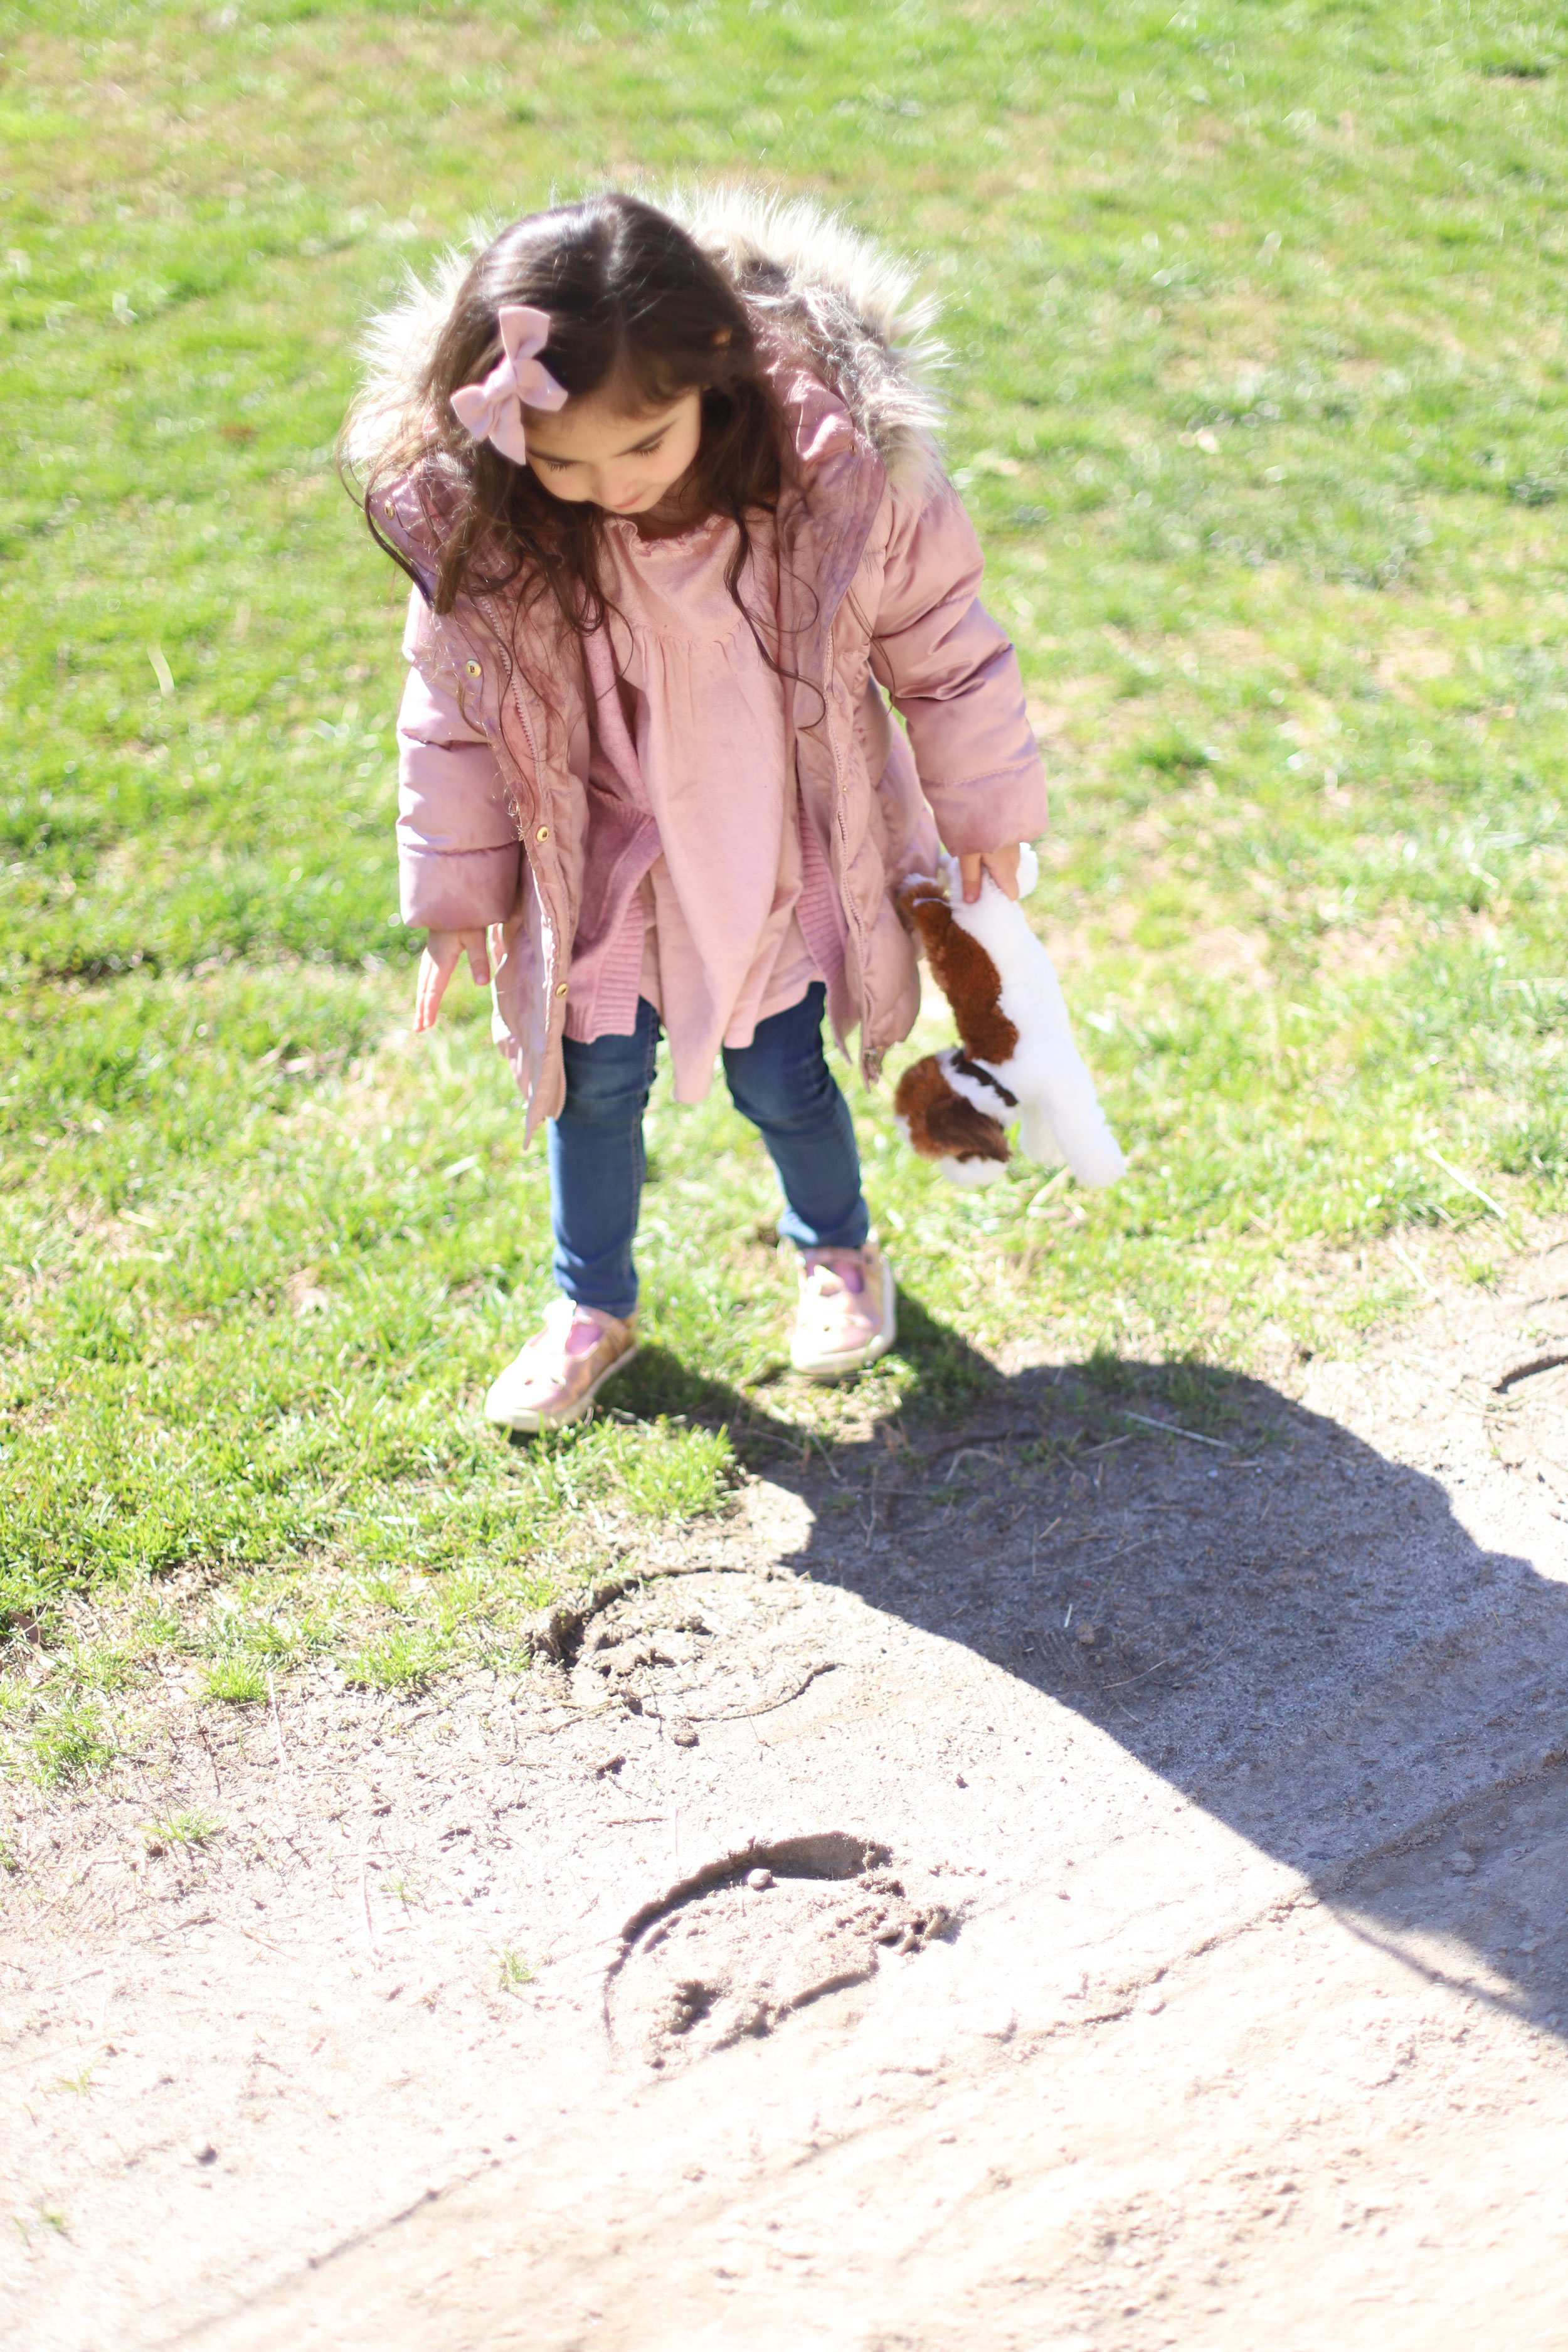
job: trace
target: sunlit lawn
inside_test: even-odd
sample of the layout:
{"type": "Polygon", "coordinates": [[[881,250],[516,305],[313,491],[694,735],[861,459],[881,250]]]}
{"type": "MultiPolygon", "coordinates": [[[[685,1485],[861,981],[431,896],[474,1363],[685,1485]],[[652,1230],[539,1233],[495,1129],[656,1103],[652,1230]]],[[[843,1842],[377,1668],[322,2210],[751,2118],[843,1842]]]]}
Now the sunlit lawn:
{"type": "Polygon", "coordinates": [[[1030,1347],[1231,1370],[1352,1336],[1415,1298],[1422,1268],[1489,1269],[1567,1179],[1563,507],[1568,483],[1562,111],[1568,26],[1501,7],[1130,5],[446,7],[4,8],[5,418],[0,1096],[0,1602],[13,1629],[15,1753],[58,1778],[100,1760],[121,1685],[161,1650],[218,1703],[258,1703],[268,1675],[320,1654],[364,1681],[411,1685],[463,1654],[517,1659],[521,1614],[643,1528],[721,1505],[735,1451],[961,1401],[991,1360],[1030,1347]],[[953,344],[950,454],[984,533],[993,604],[1016,632],[1055,779],[1055,825],[1037,905],[1132,1163],[1115,1193],[1081,1196],[1028,1169],[979,1202],[947,1194],[901,1151],[883,1097],[856,1096],[877,1215],[913,1300],[912,1343],[851,1398],[810,1394],[780,1375],[789,1279],[771,1250],[772,1175],[728,1104],[657,1108],[642,1263],[653,1349],[618,1394],[625,1412],[543,1447],[509,1446],[476,1416],[481,1388],[548,1294],[545,1179],[467,986],[432,1042],[405,1035],[413,940],[397,927],[390,824],[399,601],[331,471],[359,320],[468,222],[637,171],[745,173],[818,194],[921,260],[953,344]]]}

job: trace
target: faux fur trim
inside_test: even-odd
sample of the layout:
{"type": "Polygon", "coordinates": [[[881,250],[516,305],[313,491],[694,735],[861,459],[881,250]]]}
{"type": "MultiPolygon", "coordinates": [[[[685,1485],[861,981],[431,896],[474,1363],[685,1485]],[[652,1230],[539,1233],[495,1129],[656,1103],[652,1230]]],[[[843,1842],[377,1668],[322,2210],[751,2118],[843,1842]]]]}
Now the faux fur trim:
{"type": "Polygon", "coordinates": [[[397,444],[418,420],[417,389],[464,277],[493,234],[487,225],[475,223],[460,246],[447,247],[426,278],[408,268],[396,302],[369,318],[360,340],[361,383],[349,412],[340,445],[344,461],[355,475],[368,475],[389,447],[397,444]]]}
{"type": "Polygon", "coordinates": [[[936,332],[937,307],[933,297],[915,295],[915,269],[807,198],[788,199],[747,185],[675,186],[646,195],[684,225],[731,278],[744,297],[834,389],[881,457],[896,485],[928,476],[936,459],[934,437],[944,409],[936,382],[948,355],[936,332]]]}
{"type": "MultiPolygon", "coordinates": [[[[934,436],[943,411],[936,380],[948,357],[935,332],[935,301],[914,294],[915,271],[807,198],[787,199],[755,187],[679,185],[632,191],[679,220],[723,268],[776,339],[830,385],[882,458],[896,490],[922,486],[940,469],[934,436]]],[[[410,271],[397,302],[370,320],[361,342],[362,386],[345,427],[342,448],[350,468],[363,475],[416,423],[416,389],[464,275],[498,227],[476,222],[460,246],[448,248],[426,278],[410,271]]]]}

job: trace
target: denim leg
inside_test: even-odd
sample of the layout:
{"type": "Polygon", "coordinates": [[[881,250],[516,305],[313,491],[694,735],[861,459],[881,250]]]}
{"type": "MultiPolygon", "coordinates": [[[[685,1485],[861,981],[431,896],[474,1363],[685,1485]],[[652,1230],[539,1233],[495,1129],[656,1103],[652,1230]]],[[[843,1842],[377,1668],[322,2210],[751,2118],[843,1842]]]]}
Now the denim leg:
{"type": "Polygon", "coordinates": [[[590,1043],[563,1040],[567,1097],[558,1117],[548,1124],[554,1277],[566,1297],[624,1319],[637,1304],[637,1279],[632,1254],[646,1168],[642,1119],[654,1077],[660,1026],[652,1004],[639,999],[636,1031],[629,1036],[605,1036],[590,1043]]]}
{"type": "Polygon", "coordinates": [[[868,1237],[870,1219],[861,1189],[858,1158],[848,1106],[827,1066],[821,1033],[826,989],[817,982],[800,1003],[758,1024],[751,1046],[722,1049],[725,1075],[734,1106],[759,1129],[774,1164],[787,1205],[778,1230],[800,1247],[860,1247],[868,1237]]]}

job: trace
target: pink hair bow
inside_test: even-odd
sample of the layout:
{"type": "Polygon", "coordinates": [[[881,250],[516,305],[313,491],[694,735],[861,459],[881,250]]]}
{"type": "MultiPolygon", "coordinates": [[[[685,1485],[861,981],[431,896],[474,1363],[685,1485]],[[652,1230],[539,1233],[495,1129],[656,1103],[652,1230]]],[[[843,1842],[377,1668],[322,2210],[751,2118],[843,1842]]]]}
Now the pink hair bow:
{"type": "Polygon", "coordinates": [[[548,341],[552,322],[548,313],[531,306],[510,305],[499,309],[498,320],[503,346],[503,357],[482,382],[461,386],[451,396],[451,406],[475,441],[489,440],[503,456],[521,465],[527,457],[522,407],[554,412],[565,404],[569,395],[535,356],[548,341]]]}

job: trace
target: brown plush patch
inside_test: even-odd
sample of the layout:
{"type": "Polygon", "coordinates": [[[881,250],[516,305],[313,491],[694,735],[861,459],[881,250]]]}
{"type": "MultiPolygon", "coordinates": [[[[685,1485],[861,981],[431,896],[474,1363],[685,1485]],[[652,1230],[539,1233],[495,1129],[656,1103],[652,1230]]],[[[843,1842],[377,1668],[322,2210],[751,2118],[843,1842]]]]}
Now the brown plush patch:
{"type": "Polygon", "coordinates": [[[952,1089],[937,1056],[928,1055],[909,1066],[900,1076],[894,1101],[895,1111],[906,1122],[912,1149],[927,1158],[985,1159],[1005,1163],[1011,1155],[1004,1129],[952,1089]]]}
{"type": "Polygon", "coordinates": [[[908,928],[918,930],[924,936],[921,919],[921,909],[928,906],[945,910],[948,903],[942,883],[929,877],[915,876],[906,880],[896,892],[895,902],[898,911],[908,928]]]}
{"type": "Polygon", "coordinates": [[[900,910],[921,940],[935,980],[951,1004],[962,1044],[969,1056],[986,1062],[1006,1062],[1018,1047],[1018,1030],[999,1009],[1000,978],[989,955],[972,936],[954,923],[950,906],[931,884],[919,877],[904,886],[898,897],[900,910]]]}

